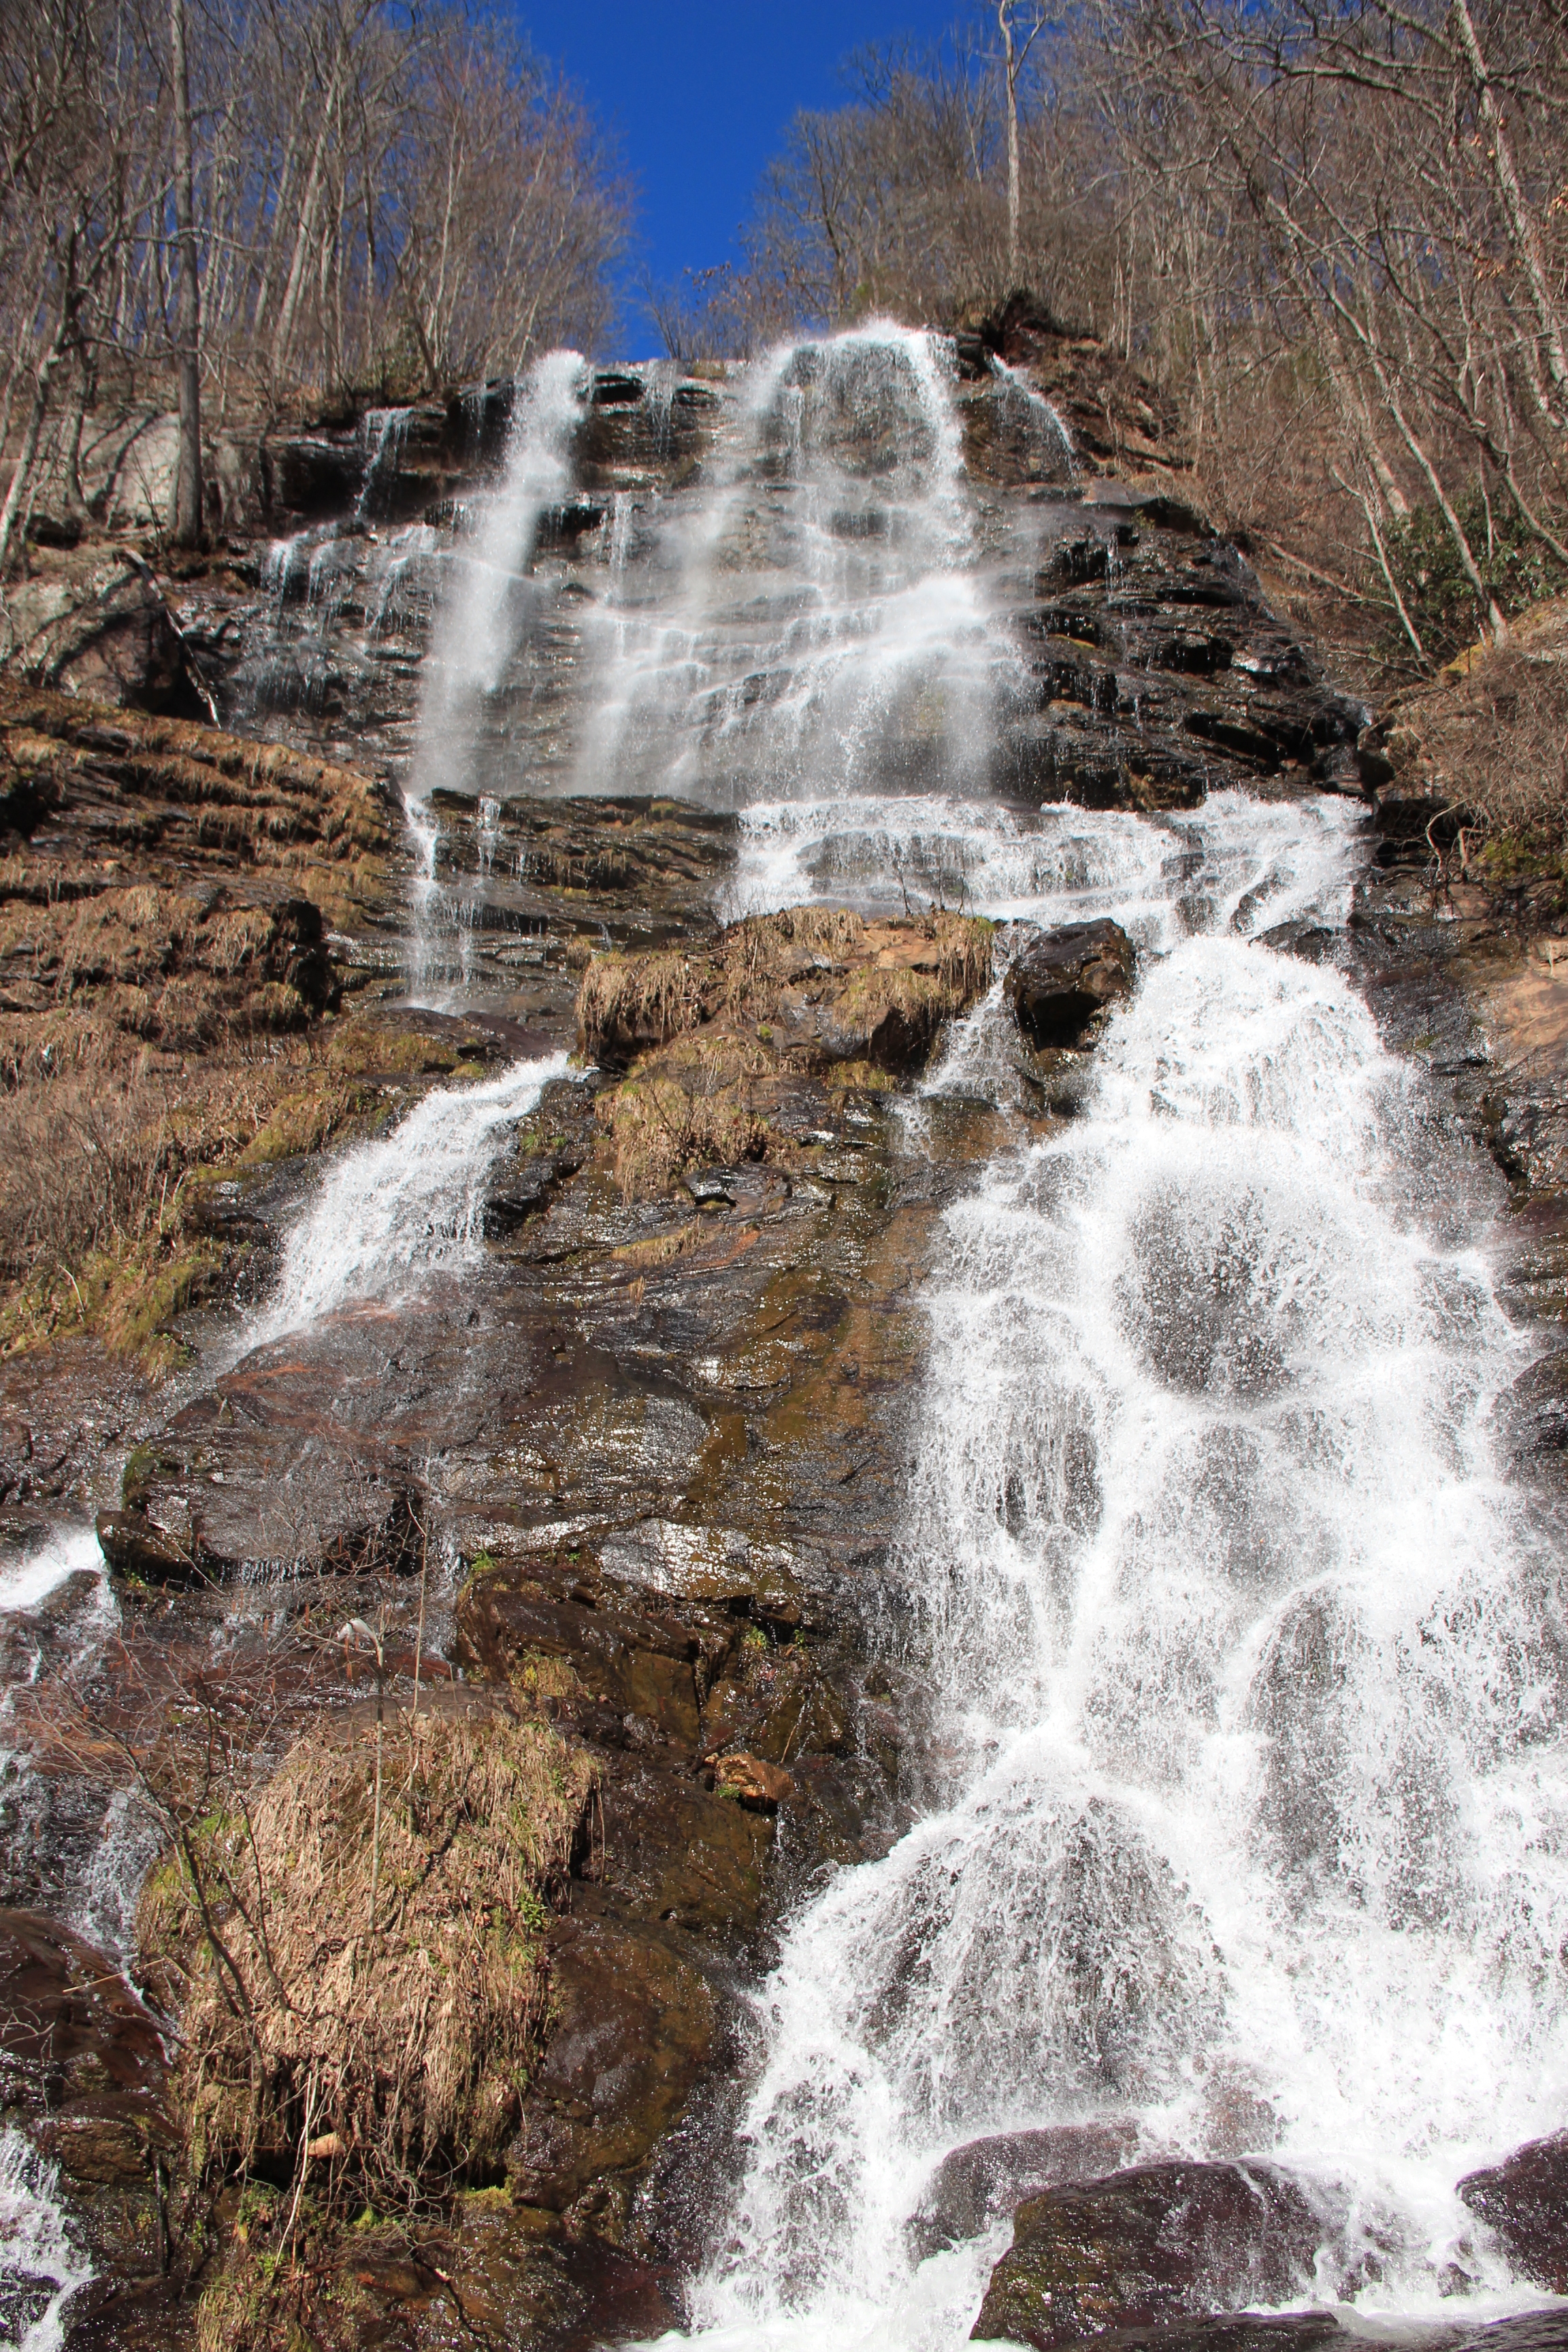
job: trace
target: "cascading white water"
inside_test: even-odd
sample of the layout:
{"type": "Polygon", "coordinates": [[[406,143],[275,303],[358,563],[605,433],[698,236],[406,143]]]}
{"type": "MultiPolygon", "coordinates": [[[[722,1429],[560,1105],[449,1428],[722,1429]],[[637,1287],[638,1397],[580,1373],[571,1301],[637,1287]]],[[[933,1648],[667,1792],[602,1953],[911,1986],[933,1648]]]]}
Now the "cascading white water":
{"type": "Polygon", "coordinates": [[[14,2333],[5,2339],[17,2352],[62,2352],[67,2303],[93,2276],[90,2266],[67,2232],[58,2199],[57,2168],[43,2161],[14,2125],[0,2130],[0,2290],[14,2333]]]}
{"type": "Polygon", "coordinates": [[[959,430],[946,379],[948,348],[930,335],[879,322],[820,342],[779,348],[747,374],[713,453],[713,480],[696,502],[675,501],[651,517],[652,554],[633,572],[608,548],[613,589],[592,621],[585,652],[596,680],[577,766],[580,789],[598,789],[610,773],[637,787],[735,803],[811,788],[846,792],[938,774],[963,779],[989,740],[984,717],[996,676],[1016,666],[1016,656],[994,630],[972,563],[973,525],[964,489],[959,430]]]}
{"type": "MultiPolygon", "coordinates": [[[[415,934],[410,988],[424,995],[441,972],[436,927],[440,826],[429,796],[439,788],[460,790],[468,787],[483,703],[497,688],[527,617],[531,592],[526,572],[542,518],[571,488],[571,443],[584,411],[591,379],[585,363],[577,353],[557,351],[538,361],[518,385],[500,482],[480,505],[477,528],[452,553],[425,665],[416,752],[404,805],[419,861],[414,893],[415,934]]],[[[468,948],[468,929],[458,920],[459,941],[468,948]]],[[[456,978],[467,978],[467,954],[456,978]]]]}
{"type": "Polygon", "coordinates": [[[516,1063],[494,1079],[433,1092],[425,1097],[390,1136],[357,1146],[328,1171],[315,1202],[289,1233],[277,1291],[262,1320],[247,1335],[251,1344],[307,1325],[355,1300],[404,1296],[430,1274],[452,1270],[472,1261],[481,1248],[485,1176],[505,1131],[531,1110],[545,1085],[567,1071],[564,1055],[516,1063]]]}
{"type": "MultiPolygon", "coordinates": [[[[1147,952],[1141,989],[1103,1041],[1090,1108],[1044,1142],[1004,1154],[948,1219],[900,1550],[936,1714],[931,1811],[882,1862],[841,1872],[796,1920],[757,2005],[763,2050],[742,2123],[743,2171],[691,2302],[699,2341],[714,2347],[958,2347],[1006,2231],[916,2263],[904,2228],[945,2150],[985,2133],[1096,2117],[1134,2121],[1143,2153],[1268,2153],[1310,2179],[1329,2214],[1317,2292],[1371,2311],[1496,2313],[1528,2302],[1453,2193],[1463,2171],[1561,2122],[1568,2096],[1568,2024],[1558,1954],[1568,1933],[1568,1776],[1557,1709],[1551,1547],[1492,1459],[1489,1412],[1530,1351],[1503,1318],[1468,1230],[1486,1222],[1493,1196],[1338,974],[1269,950],[1251,931],[1342,904],[1350,821],[1338,804],[1262,805],[1228,793],[1179,821],[1043,811],[1038,827],[971,822],[969,874],[1012,912],[1134,914],[1147,952]]],[[[743,848],[739,890],[762,904],[795,890],[778,859],[829,832],[756,817],[743,848]]],[[[968,1088],[994,1004],[963,1024],[930,1087],[968,1088]]],[[[912,839],[887,806],[864,812],[867,841],[912,839]]]]}

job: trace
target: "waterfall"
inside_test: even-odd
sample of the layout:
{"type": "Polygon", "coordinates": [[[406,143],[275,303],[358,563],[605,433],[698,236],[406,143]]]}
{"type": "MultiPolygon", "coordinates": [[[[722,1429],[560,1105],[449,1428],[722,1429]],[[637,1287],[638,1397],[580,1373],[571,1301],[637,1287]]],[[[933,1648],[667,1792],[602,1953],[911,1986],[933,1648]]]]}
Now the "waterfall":
{"type": "MultiPolygon", "coordinates": [[[[1102,1042],[1089,1108],[1043,1141],[1004,1151],[946,1219],[897,1567],[919,1626],[905,1664],[926,1675],[936,1714],[928,1812],[883,1861],[843,1871],[799,1914],[756,2003],[761,2054],[742,2118],[741,2174],[691,2295],[697,2338],[721,2347],[959,2346],[1006,2230],[918,2263],[905,2228],[944,2152],[984,2133],[1097,2118],[1133,2124],[1143,2155],[1266,2153],[1305,2177],[1327,2216],[1318,2292],[1363,2310],[1455,2315],[1445,2268],[1469,2222],[1453,2187],[1468,2168],[1561,2121],[1567,2083],[1560,1950],[1568,1933],[1568,1771],[1555,1713],[1552,1544],[1491,1456],[1490,1409],[1531,1351],[1500,1313],[1475,1234],[1496,1209],[1496,1181],[1442,1129],[1410,1066],[1384,1053],[1367,1009],[1338,974],[1275,952],[1250,934],[1292,917],[1343,917],[1352,820],[1338,804],[1262,804],[1231,793],[1180,821],[1042,811],[1037,829],[998,814],[885,803],[750,815],[737,889],[752,903],[778,903],[826,842],[861,873],[946,829],[983,908],[1130,917],[1145,946],[1142,984],[1102,1042]]],[[[929,1087],[962,1086],[995,1000],[962,1024],[929,1087]]],[[[1519,2306],[1504,2267],[1481,2256],[1468,2315],[1519,2306]]]]}
{"type": "Polygon", "coordinates": [[[518,1062],[494,1079],[430,1092],[390,1135],[351,1150],[327,1171],[313,1206],[296,1223],[288,1238],[277,1292],[261,1323],[247,1335],[252,1345],[329,1316],[352,1301],[404,1296],[430,1275],[471,1265],[481,1252],[484,1179],[504,1133],[532,1108],[545,1085],[567,1070],[565,1055],[518,1062]]]}
{"type": "Polygon", "coordinates": [[[985,717],[996,681],[1017,659],[994,628],[973,562],[974,541],[944,343],[924,333],[877,323],[828,340],[776,350],[747,373],[721,426],[702,493],[651,517],[653,598],[640,572],[613,572],[611,592],[593,622],[585,656],[595,680],[578,763],[579,790],[613,772],[630,789],[677,793],[724,804],[817,789],[842,793],[972,776],[989,742],[985,717]]]}
{"type": "Polygon", "coordinates": [[[7,2325],[16,2332],[6,2339],[17,2352],[60,2352],[65,2340],[67,2303],[93,2276],[90,2265],[68,2235],[58,2201],[57,2168],[43,2161],[15,2125],[0,2128],[0,2290],[7,2325]]]}
{"type": "Polygon", "coordinates": [[[517,387],[501,481],[481,503],[471,539],[460,541],[448,560],[447,585],[437,610],[422,681],[422,699],[411,782],[405,793],[405,812],[416,855],[410,988],[423,993],[442,976],[437,945],[439,820],[429,798],[437,789],[471,790],[485,704],[497,691],[528,617],[531,597],[526,573],[542,516],[571,489],[571,442],[584,413],[590,380],[584,362],[576,353],[553,351],[535,363],[517,387]]]}

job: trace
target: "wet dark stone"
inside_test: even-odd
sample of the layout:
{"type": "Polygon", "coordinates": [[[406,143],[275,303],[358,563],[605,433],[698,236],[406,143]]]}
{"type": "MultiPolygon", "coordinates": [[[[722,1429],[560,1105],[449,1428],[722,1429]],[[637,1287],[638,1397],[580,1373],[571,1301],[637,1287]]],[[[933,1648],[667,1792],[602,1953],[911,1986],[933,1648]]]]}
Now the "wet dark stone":
{"type": "Polygon", "coordinates": [[[1015,2132],[972,2141],[946,2156],[908,2227],[910,2247],[917,2259],[980,2234],[1000,2217],[1011,2215],[1019,2204],[1057,2185],[1096,2177],[1124,2163],[1137,2141],[1133,2125],[1088,2123],[1015,2132]]]}
{"type": "Polygon", "coordinates": [[[73,1931],[37,1912],[5,1909],[0,1912],[0,2105],[58,2119],[89,2097],[129,2099],[149,2120],[157,2117],[165,2063],[156,2024],[107,1957],[73,1931]]]}
{"type": "Polygon", "coordinates": [[[1131,994],[1136,975],[1133,945],[1121,926],[1108,919],[1058,928],[1030,942],[1015,960],[1006,975],[1005,991],[1021,1031],[1037,1050],[1072,1048],[1083,1043],[1109,1006],[1131,994]]]}
{"type": "Polygon", "coordinates": [[[0,2340],[19,2346],[31,2327],[43,2316],[57,2289],[57,2281],[27,2272],[0,2272],[0,2340]]]}
{"type": "MultiPolygon", "coordinates": [[[[1016,2209],[1013,2246],[994,2269],[973,2336],[979,2340],[1005,2338],[1048,2352],[1091,2338],[1104,2344],[1140,2342],[1152,2330],[1163,2346],[1173,2344],[1172,2327],[1289,2300],[1308,2290],[1324,2223],[1291,2177],[1270,2164],[1173,2163],[1138,2167],[1080,2185],[1054,2189],[1016,2209]]],[[[1194,2347],[1205,2340],[1201,2330],[1186,2338],[1194,2347]]]]}
{"type": "Polygon", "coordinates": [[[720,2013],[709,1983],[672,1937],[654,1927],[639,1930],[605,1920],[566,1920],[550,1929],[552,2029],[543,2059],[529,2085],[519,2131],[505,2158],[513,2201],[558,2211],[572,2204],[588,2185],[639,2167],[680,2110],[711,2052],[720,2013]]]}
{"type": "Polygon", "coordinates": [[[1521,2146],[1499,2165],[1476,2171],[1458,2182],[1458,2194],[1470,2210],[1494,2232],[1517,2271],[1535,2284],[1559,2294],[1568,2294],[1568,2130],[1521,2146]]]}

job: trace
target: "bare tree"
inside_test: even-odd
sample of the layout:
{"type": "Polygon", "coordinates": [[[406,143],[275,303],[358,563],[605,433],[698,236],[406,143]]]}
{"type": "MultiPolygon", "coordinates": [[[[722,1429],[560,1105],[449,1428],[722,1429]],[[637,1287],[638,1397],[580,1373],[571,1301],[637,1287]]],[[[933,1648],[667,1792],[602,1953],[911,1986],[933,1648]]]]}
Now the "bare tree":
{"type": "Polygon", "coordinates": [[[173,499],[172,535],[176,544],[191,548],[200,541],[203,520],[200,369],[200,304],[194,180],[194,160],[185,0],[170,0],[170,56],[174,101],[174,187],[178,251],[178,289],[176,335],[179,437],[173,499]]]}

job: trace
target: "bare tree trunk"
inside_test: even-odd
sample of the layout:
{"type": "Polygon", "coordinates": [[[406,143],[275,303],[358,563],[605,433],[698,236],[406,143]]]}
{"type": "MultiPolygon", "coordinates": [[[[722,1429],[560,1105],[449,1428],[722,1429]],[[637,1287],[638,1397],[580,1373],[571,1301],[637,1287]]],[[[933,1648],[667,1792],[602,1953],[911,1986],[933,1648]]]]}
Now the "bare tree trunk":
{"type": "Polygon", "coordinates": [[[54,374],[69,344],[73,310],[72,298],[68,293],[63,298],[57,330],[37,367],[27,425],[0,517],[0,574],[4,573],[16,532],[18,519],[24,517],[29,506],[33,473],[54,374]]]}
{"type": "Polygon", "coordinates": [[[997,19],[1003,40],[1007,142],[1008,279],[1010,288],[1016,285],[1019,265],[1020,169],[1017,111],[1017,80],[1018,64],[1011,20],[1011,0],[998,0],[997,19]]]}
{"type": "Polygon", "coordinates": [[[1523,194],[1503,118],[1496,98],[1467,0],[1454,0],[1454,15],[1460,42],[1478,90],[1498,184],[1514,241],[1523,261],[1544,349],[1547,366],[1560,405],[1568,394],[1568,352],[1565,349],[1562,322],[1552,301],[1539,236],[1523,194]]]}
{"type": "Polygon", "coordinates": [[[189,548],[200,544],[203,520],[200,392],[200,301],[194,193],[193,147],[184,0],[170,0],[170,29],[174,117],[174,196],[178,249],[176,333],[179,431],[171,522],[174,544],[189,548]]]}

